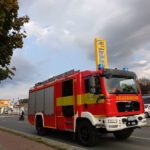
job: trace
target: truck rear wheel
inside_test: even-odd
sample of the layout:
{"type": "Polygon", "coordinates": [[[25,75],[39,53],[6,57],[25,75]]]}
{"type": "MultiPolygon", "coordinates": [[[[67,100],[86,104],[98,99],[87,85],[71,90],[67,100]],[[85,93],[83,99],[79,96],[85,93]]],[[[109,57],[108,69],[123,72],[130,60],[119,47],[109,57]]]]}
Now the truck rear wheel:
{"type": "Polygon", "coordinates": [[[117,131],[113,133],[116,139],[122,140],[127,139],[130,137],[133,131],[133,129],[131,128],[127,129],[126,129],[119,131],[117,131]]]}
{"type": "Polygon", "coordinates": [[[36,130],[38,135],[42,136],[46,134],[46,130],[43,126],[42,118],[41,117],[37,117],[36,122],[36,130]]]}
{"type": "Polygon", "coordinates": [[[83,120],[79,122],[77,128],[77,136],[78,140],[82,145],[87,146],[93,146],[97,143],[96,128],[87,120],[83,120]]]}

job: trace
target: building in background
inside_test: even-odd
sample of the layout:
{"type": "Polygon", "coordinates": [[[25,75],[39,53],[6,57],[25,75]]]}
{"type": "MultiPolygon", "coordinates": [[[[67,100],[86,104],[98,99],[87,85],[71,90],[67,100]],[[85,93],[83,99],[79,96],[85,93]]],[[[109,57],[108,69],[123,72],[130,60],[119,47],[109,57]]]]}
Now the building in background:
{"type": "Polygon", "coordinates": [[[28,99],[21,99],[17,102],[19,102],[20,113],[22,111],[24,111],[25,114],[29,113],[28,112],[28,99]]]}
{"type": "Polygon", "coordinates": [[[19,115],[23,110],[26,115],[28,112],[28,99],[18,99],[18,101],[14,102],[14,99],[13,101],[6,99],[0,99],[0,114],[10,114],[19,115]]]}

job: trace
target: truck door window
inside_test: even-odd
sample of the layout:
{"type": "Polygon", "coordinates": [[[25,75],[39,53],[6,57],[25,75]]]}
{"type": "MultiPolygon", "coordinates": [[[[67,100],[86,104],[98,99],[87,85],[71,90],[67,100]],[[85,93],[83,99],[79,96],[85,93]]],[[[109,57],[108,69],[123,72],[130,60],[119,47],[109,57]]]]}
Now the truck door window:
{"type": "Polygon", "coordinates": [[[73,94],[73,80],[67,80],[69,81],[64,81],[62,84],[62,96],[72,96],[73,94]]]}
{"type": "Polygon", "coordinates": [[[91,76],[89,77],[84,80],[85,92],[86,93],[100,94],[101,92],[100,84],[99,77],[97,76],[91,76]]]}
{"type": "Polygon", "coordinates": [[[85,93],[89,93],[90,91],[90,83],[89,78],[84,80],[85,88],[85,93]]]}

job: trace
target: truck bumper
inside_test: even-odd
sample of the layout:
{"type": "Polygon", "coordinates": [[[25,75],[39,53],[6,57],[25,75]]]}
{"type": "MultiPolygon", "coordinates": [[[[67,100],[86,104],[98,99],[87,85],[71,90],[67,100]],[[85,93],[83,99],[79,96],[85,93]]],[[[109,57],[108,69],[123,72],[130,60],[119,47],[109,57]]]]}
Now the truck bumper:
{"type": "MultiPolygon", "coordinates": [[[[122,130],[128,128],[136,128],[144,126],[147,124],[147,121],[145,117],[145,114],[140,114],[138,115],[127,116],[119,117],[111,117],[103,118],[103,124],[104,125],[100,126],[106,128],[106,130],[112,132],[110,131],[115,131],[122,130]]],[[[97,125],[96,127],[98,128],[99,126],[97,125]]]]}

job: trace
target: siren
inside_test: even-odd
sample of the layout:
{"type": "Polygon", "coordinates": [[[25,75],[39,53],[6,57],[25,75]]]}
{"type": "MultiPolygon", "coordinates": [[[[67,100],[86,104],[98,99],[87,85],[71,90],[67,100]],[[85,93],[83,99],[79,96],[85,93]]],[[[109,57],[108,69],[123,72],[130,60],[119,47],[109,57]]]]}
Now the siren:
{"type": "Polygon", "coordinates": [[[99,70],[104,69],[104,65],[102,64],[98,64],[98,68],[99,70]]]}
{"type": "Polygon", "coordinates": [[[124,66],[123,71],[128,71],[128,69],[129,68],[125,67],[124,66]]]}

